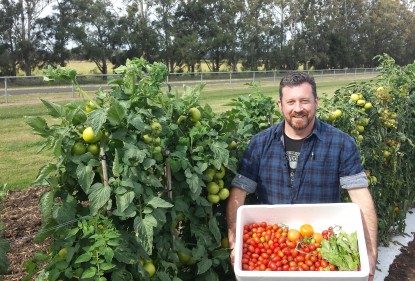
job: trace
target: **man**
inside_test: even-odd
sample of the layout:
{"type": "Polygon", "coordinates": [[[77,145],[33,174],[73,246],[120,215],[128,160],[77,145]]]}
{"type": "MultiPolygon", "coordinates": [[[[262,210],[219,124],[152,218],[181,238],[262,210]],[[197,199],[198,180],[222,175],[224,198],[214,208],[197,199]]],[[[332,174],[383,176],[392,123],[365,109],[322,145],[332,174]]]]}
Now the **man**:
{"type": "MultiPolygon", "coordinates": [[[[228,237],[231,249],[235,247],[236,219],[237,208],[244,204],[247,194],[256,192],[261,203],[266,204],[336,203],[341,202],[341,196],[340,187],[347,190],[351,200],[359,206],[361,210],[369,258],[370,272],[369,280],[373,280],[377,255],[377,219],[374,204],[368,188],[368,181],[362,165],[359,152],[354,140],[347,134],[317,119],[318,98],[314,79],[303,72],[294,71],[285,76],[280,83],[279,97],[278,105],[284,117],[283,121],[253,137],[240,163],[237,174],[233,180],[232,188],[227,207],[228,237]]],[[[234,250],[231,254],[232,264],[234,261],[234,250]]]]}

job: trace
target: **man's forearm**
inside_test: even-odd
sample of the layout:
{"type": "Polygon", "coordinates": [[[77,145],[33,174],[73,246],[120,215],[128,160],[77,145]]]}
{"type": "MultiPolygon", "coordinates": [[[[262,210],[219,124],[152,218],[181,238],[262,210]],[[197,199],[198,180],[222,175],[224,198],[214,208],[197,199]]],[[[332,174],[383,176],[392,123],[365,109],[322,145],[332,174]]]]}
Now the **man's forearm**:
{"type": "Polygon", "coordinates": [[[233,250],[235,246],[236,234],[236,227],[237,211],[240,206],[244,205],[245,199],[247,194],[243,189],[233,187],[231,191],[230,195],[228,199],[226,214],[228,229],[228,236],[229,246],[232,250],[231,258],[233,264],[233,250]]]}
{"type": "Polygon", "coordinates": [[[363,225],[365,234],[365,240],[371,268],[369,273],[373,276],[375,268],[377,256],[377,243],[378,230],[377,217],[375,207],[370,193],[367,188],[361,188],[363,189],[349,191],[350,196],[353,202],[359,205],[361,212],[363,221],[363,225]]]}

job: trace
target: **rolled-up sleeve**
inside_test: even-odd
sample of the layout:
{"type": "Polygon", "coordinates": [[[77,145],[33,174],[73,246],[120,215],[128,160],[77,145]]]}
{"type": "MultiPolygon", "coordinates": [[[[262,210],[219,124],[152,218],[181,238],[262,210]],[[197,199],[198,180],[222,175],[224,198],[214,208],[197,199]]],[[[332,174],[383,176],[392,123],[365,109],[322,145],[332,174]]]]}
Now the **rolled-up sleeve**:
{"type": "Polygon", "coordinates": [[[352,189],[357,188],[368,187],[368,181],[365,172],[362,172],[357,174],[349,176],[340,177],[340,184],[342,188],[347,189],[352,189]]]}
{"type": "Polygon", "coordinates": [[[236,175],[232,181],[231,185],[234,187],[236,187],[240,188],[249,193],[253,193],[256,191],[257,183],[254,181],[240,174],[236,174],[236,175]]]}

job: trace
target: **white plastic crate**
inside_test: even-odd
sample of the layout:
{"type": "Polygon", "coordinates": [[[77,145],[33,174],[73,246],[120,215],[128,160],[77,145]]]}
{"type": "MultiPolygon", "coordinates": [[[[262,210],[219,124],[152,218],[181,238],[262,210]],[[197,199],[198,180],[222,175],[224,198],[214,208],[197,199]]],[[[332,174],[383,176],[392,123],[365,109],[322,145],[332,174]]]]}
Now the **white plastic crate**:
{"type": "Polygon", "coordinates": [[[240,207],[237,212],[235,255],[235,261],[234,268],[236,279],[240,281],[290,280],[301,281],[311,280],[315,281],[319,280],[342,281],[348,280],[353,281],[367,281],[369,276],[369,264],[364,235],[362,220],[359,207],[353,203],[336,203],[332,204],[305,204],[283,205],[245,205],[240,207]],[[244,225],[260,222],[266,222],[269,224],[283,224],[287,225],[291,228],[299,229],[301,225],[307,223],[312,225],[315,231],[321,231],[331,226],[340,225],[345,232],[349,234],[356,231],[357,233],[361,267],[359,271],[250,271],[242,270],[242,238],[244,225]]]}

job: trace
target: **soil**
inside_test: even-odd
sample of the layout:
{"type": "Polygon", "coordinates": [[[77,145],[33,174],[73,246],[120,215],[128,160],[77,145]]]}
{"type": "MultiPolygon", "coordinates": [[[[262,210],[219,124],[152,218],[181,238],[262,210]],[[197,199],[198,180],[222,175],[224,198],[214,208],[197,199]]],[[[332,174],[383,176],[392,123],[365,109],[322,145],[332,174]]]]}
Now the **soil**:
{"type": "MultiPolygon", "coordinates": [[[[10,243],[11,248],[7,256],[10,263],[7,274],[2,276],[4,281],[21,281],[26,275],[23,264],[31,258],[36,251],[47,251],[50,241],[44,241],[40,243],[34,242],[34,235],[40,230],[41,224],[41,218],[38,204],[41,194],[47,189],[44,187],[31,187],[23,190],[10,191],[1,206],[1,220],[4,230],[1,234],[1,238],[7,239],[10,243]]],[[[415,258],[415,239],[400,249],[401,253],[395,259],[389,268],[389,275],[383,280],[387,281],[403,280],[415,280],[415,267],[412,265],[415,258]]]]}

